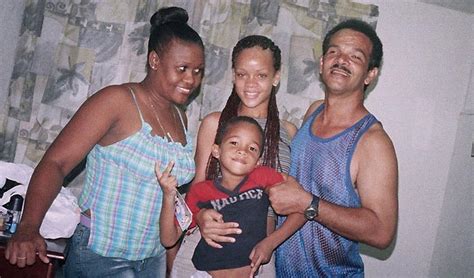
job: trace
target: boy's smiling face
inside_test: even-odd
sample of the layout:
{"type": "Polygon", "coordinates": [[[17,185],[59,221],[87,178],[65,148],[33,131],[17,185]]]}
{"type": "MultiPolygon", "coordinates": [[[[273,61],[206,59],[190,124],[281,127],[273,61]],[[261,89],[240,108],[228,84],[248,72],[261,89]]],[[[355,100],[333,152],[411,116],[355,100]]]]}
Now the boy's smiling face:
{"type": "Polygon", "coordinates": [[[219,160],[223,178],[242,178],[248,174],[257,166],[263,146],[263,137],[258,128],[258,127],[250,123],[241,121],[235,123],[227,129],[220,145],[213,144],[212,155],[219,160]]]}

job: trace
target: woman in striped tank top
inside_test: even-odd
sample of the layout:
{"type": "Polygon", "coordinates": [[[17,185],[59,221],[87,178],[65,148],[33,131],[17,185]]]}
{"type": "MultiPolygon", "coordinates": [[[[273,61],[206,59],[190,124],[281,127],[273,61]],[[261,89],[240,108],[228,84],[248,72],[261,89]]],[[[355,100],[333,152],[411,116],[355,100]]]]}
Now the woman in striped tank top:
{"type": "Polygon", "coordinates": [[[35,170],[28,189],[23,217],[17,232],[9,242],[6,257],[13,264],[23,267],[35,263],[36,253],[43,262],[48,262],[45,251],[46,245],[39,232],[42,219],[62,185],[65,175],[87,156],[86,173],[84,187],[79,199],[79,205],[82,211],[81,220],[70,242],[65,268],[67,277],[164,277],[166,268],[165,248],[159,243],[159,219],[163,194],[155,176],[155,162],[160,161],[164,168],[170,160],[175,162],[173,173],[180,185],[191,181],[195,172],[192,137],[188,133],[186,116],[178,106],[186,103],[190,95],[201,83],[204,65],[204,45],[199,35],[187,24],[188,14],[183,8],[171,7],[161,9],[152,16],[147,61],[147,74],[142,82],[109,86],[97,92],[82,105],[51,146],[35,170]]]}

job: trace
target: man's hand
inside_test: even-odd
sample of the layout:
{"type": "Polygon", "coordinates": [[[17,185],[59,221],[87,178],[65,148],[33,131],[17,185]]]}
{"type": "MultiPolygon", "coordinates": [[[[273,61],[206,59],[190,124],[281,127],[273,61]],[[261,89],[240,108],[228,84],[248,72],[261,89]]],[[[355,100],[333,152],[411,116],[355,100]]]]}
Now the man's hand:
{"type": "Polygon", "coordinates": [[[202,209],[196,216],[196,221],[200,229],[201,235],[207,243],[209,245],[215,248],[223,248],[218,242],[228,242],[232,243],[235,242],[235,238],[226,235],[236,234],[240,234],[242,231],[238,227],[238,223],[234,222],[230,222],[224,223],[222,215],[216,211],[212,209],[202,209]]]}
{"type": "Polygon", "coordinates": [[[301,186],[293,177],[289,176],[286,180],[278,184],[271,187],[267,190],[271,204],[276,213],[282,215],[288,215],[292,213],[303,213],[304,211],[310,204],[312,199],[312,195],[308,192],[304,190],[301,186]]]}
{"type": "Polygon", "coordinates": [[[16,265],[21,268],[25,267],[27,265],[33,265],[36,261],[36,255],[38,255],[41,261],[45,263],[49,263],[49,259],[46,255],[46,244],[43,237],[39,233],[36,229],[31,229],[25,226],[20,226],[16,233],[9,239],[5,253],[5,257],[11,264],[16,265]]]}

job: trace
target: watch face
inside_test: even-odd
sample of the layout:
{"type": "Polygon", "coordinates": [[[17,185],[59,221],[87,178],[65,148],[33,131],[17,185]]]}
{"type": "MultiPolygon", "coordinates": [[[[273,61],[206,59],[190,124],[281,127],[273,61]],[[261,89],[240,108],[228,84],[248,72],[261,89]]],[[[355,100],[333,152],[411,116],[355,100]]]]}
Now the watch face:
{"type": "Polygon", "coordinates": [[[315,218],[316,216],[316,211],[313,207],[309,208],[305,211],[305,215],[306,219],[311,220],[315,218]]]}

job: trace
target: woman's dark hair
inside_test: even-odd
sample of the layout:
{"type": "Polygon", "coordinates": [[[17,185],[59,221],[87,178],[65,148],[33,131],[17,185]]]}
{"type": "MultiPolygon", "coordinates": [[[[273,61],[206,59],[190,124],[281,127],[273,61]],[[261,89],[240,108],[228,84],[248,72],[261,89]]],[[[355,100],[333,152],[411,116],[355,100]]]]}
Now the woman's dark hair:
{"type": "Polygon", "coordinates": [[[186,42],[194,43],[200,46],[204,49],[203,41],[197,32],[187,24],[188,18],[188,13],[183,8],[177,7],[160,8],[150,19],[151,26],[148,44],[148,55],[151,51],[155,51],[159,56],[166,50],[168,45],[172,40],[177,39],[186,42]]]}
{"type": "MultiPolygon", "coordinates": [[[[262,165],[281,170],[279,155],[280,125],[278,108],[276,101],[276,93],[277,89],[274,85],[271,92],[268,106],[267,119],[264,131],[264,144],[262,165]]],[[[273,66],[275,71],[279,71],[281,67],[281,52],[278,46],[271,40],[264,36],[256,35],[253,35],[242,38],[233,49],[232,56],[232,68],[234,68],[237,59],[239,55],[243,50],[255,47],[259,47],[264,50],[269,49],[272,54],[273,66]]],[[[235,90],[234,86],[220,117],[218,126],[218,130],[230,119],[238,115],[238,111],[241,101],[235,90]]],[[[206,171],[206,179],[213,179],[219,176],[219,162],[210,154],[206,171]]]]}
{"type": "Polygon", "coordinates": [[[381,41],[373,27],[369,24],[361,20],[355,19],[350,19],[340,23],[331,29],[325,36],[323,43],[323,55],[325,55],[329,47],[330,40],[335,33],[343,29],[350,29],[361,33],[365,35],[369,38],[372,43],[372,52],[369,60],[368,71],[376,67],[380,67],[381,62],[383,55],[383,46],[381,41]]]}
{"type": "Polygon", "coordinates": [[[220,145],[228,130],[237,123],[244,122],[252,124],[256,126],[259,132],[261,150],[260,151],[260,157],[263,153],[264,137],[264,132],[262,128],[258,122],[254,119],[250,117],[246,116],[236,116],[234,117],[233,117],[227,121],[223,125],[218,128],[215,139],[215,144],[220,145]]]}

